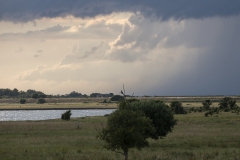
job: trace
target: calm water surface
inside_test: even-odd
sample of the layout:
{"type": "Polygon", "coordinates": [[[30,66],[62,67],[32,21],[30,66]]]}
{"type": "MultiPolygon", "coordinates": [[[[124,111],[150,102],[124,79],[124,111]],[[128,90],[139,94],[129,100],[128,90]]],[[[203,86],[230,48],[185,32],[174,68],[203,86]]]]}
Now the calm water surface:
{"type": "MultiPolygon", "coordinates": [[[[61,114],[62,114],[68,110],[23,110],[11,111],[7,110],[5,111],[0,111],[0,121],[17,121],[36,120],[40,120],[57,119],[61,118],[61,114]]],[[[76,117],[95,116],[101,116],[112,113],[116,109],[87,109],[85,110],[71,110],[72,116],[70,117],[76,117]]]]}

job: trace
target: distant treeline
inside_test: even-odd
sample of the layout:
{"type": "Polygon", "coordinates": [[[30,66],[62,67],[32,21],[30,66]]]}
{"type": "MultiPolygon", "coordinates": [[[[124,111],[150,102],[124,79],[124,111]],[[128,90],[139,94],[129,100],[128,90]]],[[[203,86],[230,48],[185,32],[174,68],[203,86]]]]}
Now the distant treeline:
{"type": "Polygon", "coordinates": [[[21,98],[67,98],[80,97],[84,98],[89,97],[111,97],[115,95],[112,93],[107,94],[97,93],[92,93],[89,95],[79,93],[75,91],[70,92],[69,94],[61,95],[48,95],[43,93],[43,92],[30,89],[29,89],[26,91],[19,91],[19,90],[15,88],[12,90],[7,88],[5,89],[0,89],[0,98],[14,98],[12,97],[21,98]]]}

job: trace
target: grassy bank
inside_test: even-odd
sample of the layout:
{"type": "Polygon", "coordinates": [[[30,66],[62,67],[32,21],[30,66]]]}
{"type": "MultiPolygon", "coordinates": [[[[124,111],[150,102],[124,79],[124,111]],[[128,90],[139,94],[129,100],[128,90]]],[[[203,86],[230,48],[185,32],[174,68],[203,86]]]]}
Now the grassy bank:
{"type": "Polygon", "coordinates": [[[24,104],[12,103],[0,103],[0,110],[6,110],[10,109],[15,110],[32,109],[113,109],[117,108],[117,103],[110,103],[92,102],[81,102],[79,103],[47,103],[43,104],[29,103],[24,104]]]}
{"type": "MultiPolygon", "coordinates": [[[[109,104],[110,98],[107,98],[99,97],[97,98],[45,98],[45,99],[47,103],[43,104],[36,104],[37,100],[32,98],[28,98],[26,104],[20,104],[20,98],[4,98],[0,99],[0,110],[11,109],[16,109],[14,110],[23,109],[84,109],[105,108],[109,108],[113,109],[117,108],[117,102],[110,102],[109,104]],[[103,103],[105,101],[108,103],[103,103]]],[[[149,100],[151,99],[164,101],[166,104],[170,104],[170,102],[174,101],[178,101],[182,102],[183,107],[188,108],[195,107],[193,108],[198,108],[203,106],[202,103],[204,100],[209,99],[213,102],[211,106],[212,107],[218,107],[218,102],[224,97],[215,96],[209,97],[205,96],[199,97],[133,97],[140,100],[149,100]]],[[[231,98],[235,100],[236,100],[238,106],[240,106],[240,100],[239,96],[232,96],[231,98]]]]}
{"type": "MultiPolygon", "coordinates": [[[[75,159],[92,160],[116,160],[123,159],[122,155],[109,151],[103,148],[104,142],[96,138],[97,130],[101,129],[106,123],[106,117],[88,117],[84,118],[73,119],[69,121],[56,120],[44,121],[7,122],[0,122],[0,156],[2,160],[15,159],[21,160],[33,159],[62,160],[66,159],[71,160],[75,159]],[[80,121],[80,129],[77,129],[78,123],[80,121]]],[[[240,115],[229,113],[222,113],[216,117],[205,117],[203,113],[193,113],[186,115],[176,115],[178,122],[172,133],[168,134],[166,138],[156,141],[150,140],[150,146],[140,151],[131,148],[128,159],[133,160],[137,159],[142,160],[159,160],[180,159],[184,160],[189,159],[202,159],[207,160],[218,159],[233,160],[240,159],[240,115]]]]}

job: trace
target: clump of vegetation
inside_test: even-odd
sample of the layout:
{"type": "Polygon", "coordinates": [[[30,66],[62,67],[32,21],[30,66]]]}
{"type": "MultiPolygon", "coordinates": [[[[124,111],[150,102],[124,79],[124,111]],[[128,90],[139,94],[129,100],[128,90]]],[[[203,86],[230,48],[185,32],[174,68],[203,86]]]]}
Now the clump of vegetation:
{"type": "Polygon", "coordinates": [[[36,99],[39,98],[46,98],[48,96],[42,93],[39,94],[35,93],[32,95],[32,98],[36,99]]]}
{"type": "Polygon", "coordinates": [[[102,130],[98,136],[101,139],[106,141],[105,149],[111,150],[121,154],[124,155],[125,159],[126,160],[128,159],[128,152],[130,148],[135,148],[140,149],[148,145],[147,137],[148,138],[152,138],[157,139],[157,137],[155,129],[152,124],[150,119],[144,116],[142,112],[138,111],[122,110],[117,110],[108,117],[107,126],[102,130]],[[123,151],[122,152],[117,150],[121,149],[123,151]]]}
{"type": "Polygon", "coordinates": [[[212,115],[211,116],[215,114],[219,114],[220,111],[218,107],[214,108],[211,108],[206,112],[205,113],[206,118],[208,115],[212,115]]]}
{"type": "Polygon", "coordinates": [[[110,100],[113,101],[120,101],[124,100],[124,97],[120,95],[114,95],[113,98],[112,96],[110,100]]]}
{"type": "Polygon", "coordinates": [[[161,101],[157,102],[153,100],[150,100],[146,101],[133,101],[135,102],[122,101],[119,106],[119,109],[131,109],[137,111],[142,111],[145,115],[147,117],[151,119],[152,121],[152,123],[156,130],[158,136],[161,138],[165,137],[169,132],[171,132],[174,126],[175,124],[176,126],[177,121],[174,117],[174,114],[167,104],[161,101]]]}
{"type": "Polygon", "coordinates": [[[187,113],[183,108],[182,103],[178,101],[173,101],[173,103],[172,101],[170,105],[172,110],[175,114],[186,114],[187,113]]]}
{"type": "Polygon", "coordinates": [[[218,105],[219,105],[220,110],[223,110],[225,112],[229,112],[229,111],[238,109],[238,107],[235,100],[234,100],[230,97],[226,97],[221,100],[220,101],[218,105]]]}
{"type": "Polygon", "coordinates": [[[20,99],[20,104],[25,104],[26,103],[26,99],[20,99]]]}
{"type": "Polygon", "coordinates": [[[202,101],[203,107],[204,110],[209,110],[211,105],[212,105],[212,104],[211,100],[205,100],[203,103],[202,101]]]}
{"type": "Polygon", "coordinates": [[[72,116],[71,110],[69,110],[67,111],[61,115],[61,119],[64,120],[68,120],[66,121],[70,120],[71,114],[72,116]]]}
{"type": "Polygon", "coordinates": [[[46,103],[46,100],[42,98],[40,98],[37,100],[37,104],[42,104],[46,103]]]}
{"type": "MultiPolygon", "coordinates": [[[[220,100],[218,105],[220,106],[215,108],[210,108],[210,106],[207,112],[205,114],[206,117],[210,115],[212,116],[214,114],[220,114],[218,113],[222,111],[226,112],[230,112],[239,114],[240,110],[240,109],[237,105],[235,100],[234,100],[230,97],[224,97],[224,98],[220,100]]],[[[205,103],[207,101],[206,99],[205,103]]]]}
{"type": "Polygon", "coordinates": [[[128,152],[129,148],[135,148],[140,149],[148,145],[147,139],[150,138],[157,140],[159,138],[165,137],[168,133],[172,131],[173,127],[176,123],[176,120],[174,119],[172,110],[166,105],[162,102],[160,103],[153,101],[137,101],[125,100],[120,102],[119,109],[112,113],[108,118],[107,122],[107,126],[99,133],[98,137],[101,139],[106,141],[105,147],[109,150],[111,150],[124,155],[125,159],[126,160],[128,159],[128,152]],[[123,151],[119,152],[119,149],[123,151]]]}

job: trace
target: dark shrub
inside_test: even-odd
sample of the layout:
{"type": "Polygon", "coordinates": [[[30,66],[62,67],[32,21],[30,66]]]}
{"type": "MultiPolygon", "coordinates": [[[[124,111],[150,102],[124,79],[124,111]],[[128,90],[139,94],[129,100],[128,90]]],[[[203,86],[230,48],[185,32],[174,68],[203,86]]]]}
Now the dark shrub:
{"type": "Polygon", "coordinates": [[[46,100],[42,98],[39,98],[37,102],[37,104],[42,104],[46,103],[46,100]]]}
{"type": "Polygon", "coordinates": [[[175,120],[174,118],[172,110],[165,103],[161,102],[156,102],[152,100],[148,101],[137,101],[130,103],[132,102],[124,101],[120,102],[119,107],[120,110],[127,110],[142,111],[145,115],[147,117],[151,119],[154,127],[155,127],[157,134],[160,138],[165,137],[168,133],[172,131],[173,127],[177,122],[176,118],[175,120]]]}
{"type": "Polygon", "coordinates": [[[204,110],[209,110],[211,105],[212,105],[212,104],[211,100],[205,100],[203,103],[202,101],[203,107],[204,110]]]}
{"type": "Polygon", "coordinates": [[[37,99],[38,98],[38,94],[36,93],[35,92],[32,96],[32,98],[37,99]]]}
{"type": "Polygon", "coordinates": [[[61,119],[64,120],[68,120],[66,121],[70,120],[71,114],[72,116],[71,110],[69,110],[67,111],[61,115],[61,119]]]}
{"type": "Polygon", "coordinates": [[[110,100],[113,101],[119,101],[124,100],[124,97],[119,95],[114,95],[113,98],[112,96],[110,100]]]}
{"type": "Polygon", "coordinates": [[[26,102],[26,99],[20,99],[20,103],[23,104],[27,103],[26,102]]]}
{"type": "Polygon", "coordinates": [[[219,105],[219,108],[225,112],[228,112],[232,110],[236,110],[238,107],[235,100],[234,100],[230,97],[223,97],[225,98],[221,99],[218,105],[219,105]]]}
{"type": "Polygon", "coordinates": [[[182,103],[178,101],[173,101],[173,103],[172,101],[170,105],[171,107],[171,108],[175,114],[186,114],[186,110],[185,112],[182,106],[182,103]]]}

